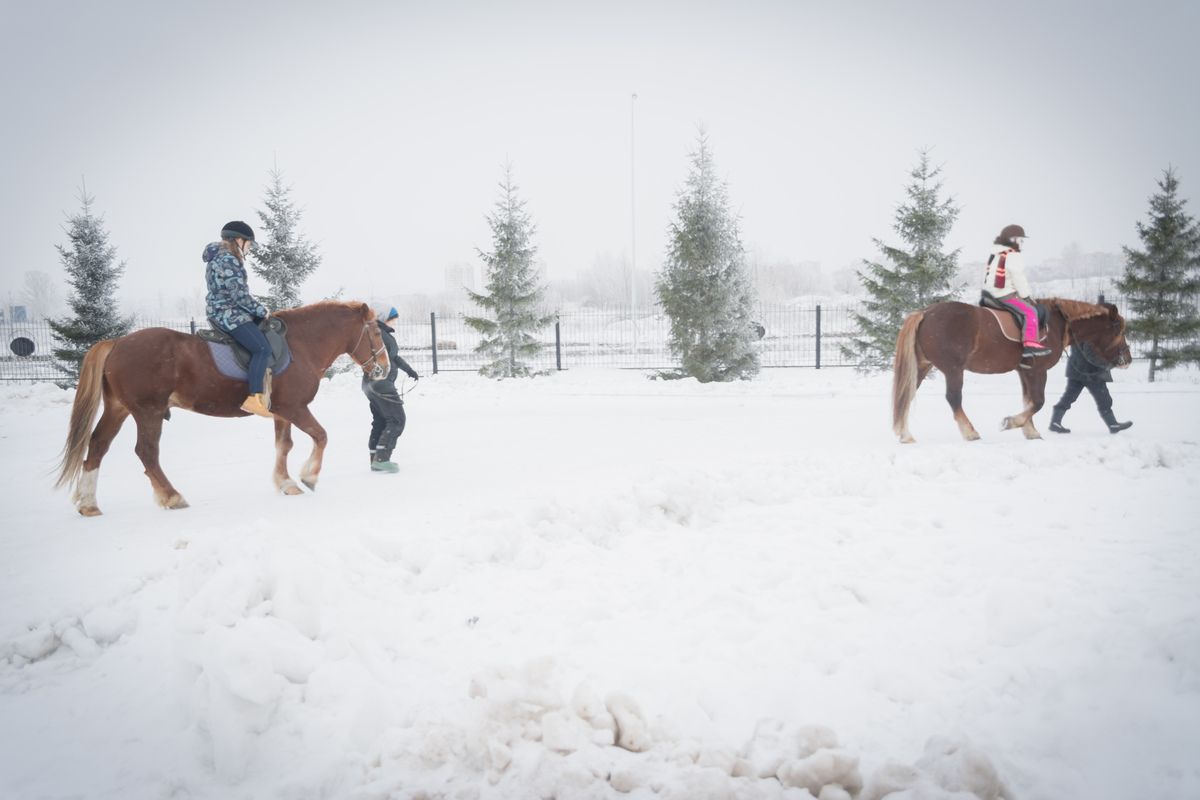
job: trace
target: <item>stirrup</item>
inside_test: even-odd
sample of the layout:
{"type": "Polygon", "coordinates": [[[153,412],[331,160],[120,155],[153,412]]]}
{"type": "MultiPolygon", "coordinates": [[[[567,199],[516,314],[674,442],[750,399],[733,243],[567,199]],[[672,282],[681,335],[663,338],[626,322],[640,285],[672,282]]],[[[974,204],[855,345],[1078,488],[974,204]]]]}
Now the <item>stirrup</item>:
{"type": "Polygon", "coordinates": [[[248,395],[241,405],[241,409],[246,412],[269,418],[273,416],[269,410],[269,402],[262,393],[248,395]]]}

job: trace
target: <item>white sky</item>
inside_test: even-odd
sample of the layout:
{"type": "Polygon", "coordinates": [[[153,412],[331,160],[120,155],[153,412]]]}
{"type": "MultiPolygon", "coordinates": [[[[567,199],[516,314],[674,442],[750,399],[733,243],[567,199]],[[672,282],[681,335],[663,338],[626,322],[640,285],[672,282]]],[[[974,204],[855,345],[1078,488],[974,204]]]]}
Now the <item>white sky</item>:
{"type": "Polygon", "coordinates": [[[963,213],[948,242],[973,261],[1003,224],[1018,222],[1029,230],[1033,265],[1075,241],[1087,252],[1137,243],[1134,229],[1165,166],[1178,168],[1186,198],[1200,187],[1199,2],[1173,2],[625,2],[78,2],[1,0],[6,37],[0,52],[0,93],[6,113],[0,132],[0,225],[7,251],[0,269],[0,293],[19,291],[26,269],[62,275],[55,249],[83,178],[128,269],[120,296],[132,304],[188,295],[204,284],[199,253],[224,222],[238,217],[255,226],[268,171],[276,159],[304,210],[304,231],[322,247],[324,266],[302,289],[308,300],[344,286],[349,297],[440,290],[446,265],[478,262],[474,248],[490,246],[485,217],[495,200],[504,162],[509,161],[538,228],[539,254],[550,278],[568,278],[603,254],[626,255],[631,241],[630,184],[631,93],[636,92],[636,250],[639,269],[658,269],[674,195],[682,182],[698,124],[704,124],[742,223],[744,242],[770,259],[819,261],[828,271],[874,253],[873,236],[893,241],[892,217],[920,148],[929,147],[963,213]]]}

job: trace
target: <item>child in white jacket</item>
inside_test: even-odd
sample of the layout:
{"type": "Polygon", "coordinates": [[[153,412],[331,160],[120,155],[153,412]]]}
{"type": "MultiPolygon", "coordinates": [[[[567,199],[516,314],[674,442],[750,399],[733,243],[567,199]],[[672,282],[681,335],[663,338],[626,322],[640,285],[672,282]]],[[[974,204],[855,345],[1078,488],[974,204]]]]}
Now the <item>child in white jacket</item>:
{"type": "Polygon", "coordinates": [[[982,291],[999,302],[1017,309],[1025,318],[1023,358],[1049,355],[1052,351],[1038,342],[1038,330],[1037,313],[1030,298],[1032,293],[1025,275],[1021,245],[1026,235],[1021,225],[1009,225],[1004,227],[994,241],[992,252],[988,260],[982,291]]]}

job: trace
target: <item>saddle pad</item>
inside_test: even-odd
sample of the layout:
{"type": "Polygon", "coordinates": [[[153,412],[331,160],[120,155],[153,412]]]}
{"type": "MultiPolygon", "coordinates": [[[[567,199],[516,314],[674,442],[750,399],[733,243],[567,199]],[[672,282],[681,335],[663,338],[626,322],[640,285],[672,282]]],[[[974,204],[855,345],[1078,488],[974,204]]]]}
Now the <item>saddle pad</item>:
{"type": "MultiPolygon", "coordinates": [[[[1024,341],[1023,330],[1018,326],[1013,314],[1007,311],[1001,311],[984,305],[985,310],[989,311],[996,319],[1002,334],[1008,340],[1020,343],[1024,341]]],[[[1039,331],[1038,342],[1044,342],[1048,335],[1048,329],[1043,327],[1039,331]]]]}
{"type": "MultiPolygon", "coordinates": [[[[248,381],[248,372],[237,363],[231,345],[221,344],[211,341],[205,341],[208,345],[215,365],[221,374],[232,379],[244,381],[248,381]]],[[[290,352],[287,352],[278,367],[271,371],[275,377],[284,372],[291,363],[290,352]]]]}

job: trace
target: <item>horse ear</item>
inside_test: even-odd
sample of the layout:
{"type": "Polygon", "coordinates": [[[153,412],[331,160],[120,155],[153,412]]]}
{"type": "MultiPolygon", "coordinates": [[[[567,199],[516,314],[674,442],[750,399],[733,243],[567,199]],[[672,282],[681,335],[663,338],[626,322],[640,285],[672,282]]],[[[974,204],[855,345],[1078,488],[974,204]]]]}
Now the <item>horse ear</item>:
{"type": "Polygon", "coordinates": [[[370,321],[374,317],[374,313],[367,303],[360,303],[360,308],[359,306],[360,313],[364,322],[370,321]]]}

